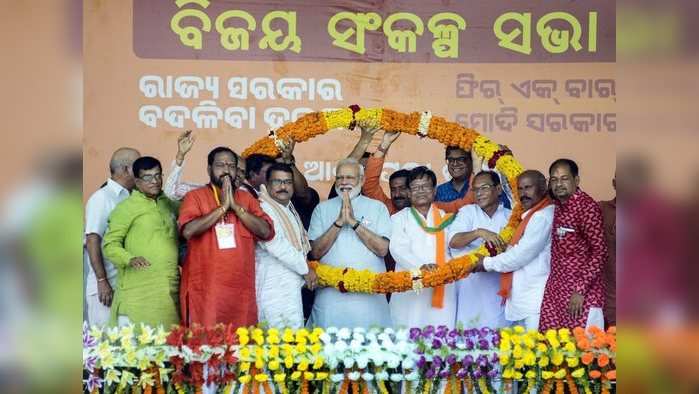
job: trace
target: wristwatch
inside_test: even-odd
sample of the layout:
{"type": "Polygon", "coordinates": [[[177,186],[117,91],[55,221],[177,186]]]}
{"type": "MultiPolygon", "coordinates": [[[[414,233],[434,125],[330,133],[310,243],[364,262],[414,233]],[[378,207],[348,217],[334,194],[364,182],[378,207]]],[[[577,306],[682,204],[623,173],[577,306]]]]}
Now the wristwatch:
{"type": "Polygon", "coordinates": [[[360,225],[362,223],[359,221],[357,221],[352,227],[352,228],[355,232],[360,225]]]}

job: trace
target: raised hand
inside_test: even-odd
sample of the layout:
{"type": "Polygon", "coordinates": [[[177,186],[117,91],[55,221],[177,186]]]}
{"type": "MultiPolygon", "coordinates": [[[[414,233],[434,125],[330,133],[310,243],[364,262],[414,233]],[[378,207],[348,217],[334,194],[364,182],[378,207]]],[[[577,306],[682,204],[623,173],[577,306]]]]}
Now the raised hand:
{"type": "Polygon", "coordinates": [[[382,137],[381,147],[387,149],[391,146],[393,142],[395,142],[400,135],[402,133],[398,132],[393,132],[385,131],[382,137]]]}
{"type": "Polygon", "coordinates": [[[181,165],[186,155],[191,149],[196,138],[192,134],[192,130],[187,130],[181,134],[178,138],[178,151],[176,157],[177,165],[181,165]]]}

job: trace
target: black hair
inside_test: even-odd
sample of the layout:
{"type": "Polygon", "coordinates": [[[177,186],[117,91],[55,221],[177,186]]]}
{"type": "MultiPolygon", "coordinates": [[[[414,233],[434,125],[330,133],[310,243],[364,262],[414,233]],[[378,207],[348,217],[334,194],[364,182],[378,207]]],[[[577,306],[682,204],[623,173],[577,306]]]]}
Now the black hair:
{"type": "Polygon", "coordinates": [[[565,158],[561,158],[554,161],[549,168],[549,175],[551,174],[554,169],[555,168],[562,165],[566,165],[569,167],[571,174],[575,177],[577,177],[579,173],[579,168],[576,162],[570,159],[565,158]]]}
{"type": "Polygon", "coordinates": [[[435,173],[431,170],[425,166],[419,166],[410,170],[408,178],[408,186],[415,180],[425,177],[429,178],[431,182],[433,187],[437,187],[437,179],[435,173]]]}
{"type": "Polygon", "coordinates": [[[479,171],[474,177],[474,179],[480,176],[484,176],[485,175],[489,176],[494,186],[497,186],[501,184],[500,178],[498,174],[496,172],[492,171],[479,171]]]}
{"type": "Polygon", "coordinates": [[[246,159],[246,166],[245,175],[246,179],[250,179],[251,173],[258,173],[261,171],[265,164],[274,164],[275,160],[270,156],[262,154],[250,154],[246,159]]]}
{"type": "Polygon", "coordinates": [[[132,168],[133,173],[135,177],[140,177],[140,171],[150,170],[157,167],[162,171],[162,167],[160,161],[154,157],[148,156],[143,156],[134,161],[132,168]]]}
{"type": "Polygon", "coordinates": [[[219,146],[210,151],[207,157],[207,163],[210,167],[213,163],[216,155],[223,152],[227,152],[233,155],[237,166],[238,160],[238,156],[234,151],[227,147],[221,146],[219,146]]]}
{"type": "Polygon", "coordinates": [[[470,155],[468,150],[466,150],[459,146],[447,146],[445,150],[445,157],[447,157],[451,151],[456,150],[461,150],[467,153],[466,158],[467,156],[467,161],[472,161],[471,155],[470,155]]]}
{"type": "Polygon", "coordinates": [[[406,178],[406,181],[408,181],[410,177],[410,171],[405,169],[401,169],[392,173],[389,177],[389,183],[395,179],[400,178],[406,178]]]}
{"type": "Polygon", "coordinates": [[[279,163],[275,162],[275,163],[268,167],[265,176],[266,174],[265,179],[269,179],[272,173],[272,172],[277,171],[281,172],[290,173],[293,179],[293,171],[290,165],[282,163],[279,163]]]}

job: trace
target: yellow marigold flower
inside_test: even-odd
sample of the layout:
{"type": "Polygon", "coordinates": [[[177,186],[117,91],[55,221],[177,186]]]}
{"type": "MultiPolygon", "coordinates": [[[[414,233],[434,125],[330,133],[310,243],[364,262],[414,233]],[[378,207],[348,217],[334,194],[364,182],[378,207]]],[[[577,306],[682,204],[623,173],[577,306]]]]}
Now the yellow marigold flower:
{"type": "Polygon", "coordinates": [[[238,337],[239,343],[242,346],[246,346],[249,342],[250,338],[246,335],[243,335],[238,337]]]}
{"type": "Polygon", "coordinates": [[[279,330],[276,328],[270,328],[269,330],[268,328],[267,335],[270,336],[279,336],[279,330]]]}
{"type": "Polygon", "coordinates": [[[566,341],[567,341],[570,336],[571,333],[569,329],[567,328],[560,328],[558,331],[558,335],[561,340],[566,341]]]}
{"type": "Polygon", "coordinates": [[[255,356],[258,358],[260,358],[264,357],[264,348],[259,346],[254,348],[255,352],[255,356]]]}
{"type": "Polygon", "coordinates": [[[520,345],[522,342],[522,337],[519,335],[512,335],[511,338],[511,342],[516,345],[520,345]]]}
{"type": "Polygon", "coordinates": [[[500,358],[500,363],[501,365],[505,365],[509,364],[510,360],[509,356],[505,355],[502,355],[500,358]]]}
{"type": "Polygon", "coordinates": [[[300,371],[294,371],[291,376],[291,379],[295,381],[300,379],[302,372],[300,371]]]}
{"type": "Polygon", "coordinates": [[[268,369],[271,371],[275,371],[279,369],[280,365],[280,364],[279,360],[273,360],[268,363],[268,369]]]}
{"type": "Polygon", "coordinates": [[[579,358],[575,357],[567,357],[566,360],[567,366],[571,368],[574,368],[579,365],[579,358]]]}
{"type": "Polygon", "coordinates": [[[273,379],[274,379],[275,382],[280,383],[284,382],[286,379],[286,374],[284,373],[278,373],[280,374],[275,374],[273,379]]]}
{"type": "Polygon", "coordinates": [[[323,329],[319,327],[315,327],[312,332],[311,334],[314,336],[319,337],[324,333],[324,331],[323,329]]]}
{"type": "Polygon", "coordinates": [[[255,380],[258,382],[264,382],[268,380],[268,376],[265,374],[256,374],[255,376],[255,380]]]}
{"type": "Polygon", "coordinates": [[[534,352],[530,350],[523,355],[522,360],[523,361],[525,365],[532,366],[536,363],[536,356],[534,352]]]}
{"type": "Polygon", "coordinates": [[[530,336],[528,335],[523,338],[523,342],[526,347],[531,349],[535,347],[535,343],[533,338],[530,336]]]}
{"type": "Polygon", "coordinates": [[[549,359],[547,356],[543,356],[539,359],[538,364],[539,366],[543,368],[549,365],[549,359]]]}
{"type": "Polygon", "coordinates": [[[299,362],[297,369],[300,371],[304,371],[308,370],[309,364],[308,360],[304,358],[302,358],[299,362]]]}
{"type": "Polygon", "coordinates": [[[557,371],[556,371],[554,375],[555,378],[558,379],[564,379],[566,375],[567,372],[566,369],[561,369],[557,371]]]}
{"type": "Polygon", "coordinates": [[[554,375],[555,374],[551,371],[542,371],[541,374],[543,379],[547,380],[551,379],[554,375]]]}
{"type": "Polygon", "coordinates": [[[314,373],[310,372],[304,372],[303,377],[304,375],[304,379],[309,380],[313,380],[314,378],[314,373]]]}
{"type": "Polygon", "coordinates": [[[255,368],[260,369],[262,369],[263,368],[265,364],[263,360],[264,359],[259,358],[255,360],[255,368]]]}
{"type": "Polygon", "coordinates": [[[284,361],[284,362],[286,368],[291,368],[293,366],[294,362],[293,358],[291,357],[286,357],[284,361]]]}
{"type": "Polygon", "coordinates": [[[521,358],[523,353],[523,351],[520,345],[515,345],[513,350],[512,354],[514,358],[521,358]]]}
{"type": "Polygon", "coordinates": [[[295,338],[293,331],[289,328],[285,329],[285,330],[282,338],[284,342],[289,343],[294,342],[295,338]]]}
{"type": "Polygon", "coordinates": [[[514,328],[514,332],[518,334],[522,334],[526,331],[524,327],[520,326],[515,326],[514,328]]]}
{"type": "Polygon", "coordinates": [[[564,355],[562,353],[558,351],[554,351],[551,356],[551,361],[554,365],[559,366],[563,363],[564,359],[564,355]]]}
{"type": "Polygon", "coordinates": [[[241,359],[247,359],[251,357],[251,352],[249,348],[247,347],[242,347],[240,348],[240,352],[239,354],[241,359]]]}
{"type": "Polygon", "coordinates": [[[324,364],[324,358],[320,356],[317,356],[313,365],[313,369],[316,370],[322,368],[322,367],[324,364]]]}
{"type": "Polygon", "coordinates": [[[245,375],[240,377],[239,376],[238,380],[241,384],[245,384],[250,383],[250,382],[252,378],[250,375],[245,375]]]}
{"type": "Polygon", "coordinates": [[[247,328],[245,327],[240,327],[236,329],[236,334],[239,336],[249,336],[249,333],[247,328]]]}
{"type": "Polygon", "coordinates": [[[508,368],[503,371],[502,376],[505,379],[510,379],[514,377],[514,371],[512,368],[508,368]]]}
{"type": "Polygon", "coordinates": [[[305,343],[301,342],[296,345],[296,351],[300,353],[304,353],[307,351],[307,347],[305,343]]]}
{"type": "Polygon", "coordinates": [[[316,375],[315,380],[325,380],[329,377],[329,373],[325,372],[316,372],[316,375]]]}
{"type": "Polygon", "coordinates": [[[577,369],[571,373],[572,377],[577,378],[581,378],[585,373],[585,368],[579,368],[577,369]]]}
{"type": "Polygon", "coordinates": [[[523,376],[522,372],[516,371],[514,374],[514,378],[518,380],[522,379],[523,377],[523,376]]]}
{"type": "Polygon", "coordinates": [[[269,349],[268,354],[270,358],[275,358],[279,357],[279,346],[274,345],[276,346],[271,346],[269,349]]]}
{"type": "Polygon", "coordinates": [[[528,370],[525,375],[527,379],[532,379],[536,378],[536,371],[532,370],[528,370]]]}
{"type": "Polygon", "coordinates": [[[576,347],[574,343],[570,342],[567,342],[564,346],[564,350],[569,353],[573,353],[576,351],[576,347]]]}
{"type": "Polygon", "coordinates": [[[506,341],[502,340],[500,344],[500,351],[503,352],[509,352],[511,349],[511,345],[510,341],[506,341]]]}
{"type": "Polygon", "coordinates": [[[310,350],[312,354],[318,354],[322,349],[322,344],[318,343],[313,343],[315,344],[311,345],[310,350]]]}
{"type": "Polygon", "coordinates": [[[251,364],[250,362],[242,362],[240,365],[240,370],[243,372],[248,372],[250,368],[251,364]]]}
{"type": "Polygon", "coordinates": [[[524,362],[522,359],[517,359],[519,360],[515,360],[514,364],[514,368],[518,369],[522,369],[523,368],[525,363],[524,362]]]}
{"type": "Polygon", "coordinates": [[[541,353],[546,353],[548,351],[548,347],[543,343],[539,343],[537,346],[537,351],[541,353]]]}

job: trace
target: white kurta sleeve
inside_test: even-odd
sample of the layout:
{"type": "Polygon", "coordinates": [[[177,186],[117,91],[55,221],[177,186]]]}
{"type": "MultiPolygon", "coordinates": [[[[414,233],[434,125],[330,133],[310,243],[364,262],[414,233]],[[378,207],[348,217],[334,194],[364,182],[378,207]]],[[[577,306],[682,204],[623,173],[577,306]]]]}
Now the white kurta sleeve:
{"type": "Polygon", "coordinates": [[[545,212],[540,212],[540,214],[535,214],[530,220],[520,241],[514,246],[505,252],[494,257],[485,257],[483,262],[485,270],[500,272],[513,272],[523,267],[534,260],[544,249],[550,245],[552,221],[553,217],[545,212]]]}
{"type": "Polygon", "coordinates": [[[300,275],[304,275],[308,273],[308,268],[306,258],[302,251],[295,249],[286,237],[286,233],[280,223],[280,219],[269,208],[265,209],[266,204],[262,204],[263,210],[273,219],[275,235],[270,241],[260,242],[260,247],[278,260],[284,266],[300,275]]]}
{"type": "Polygon", "coordinates": [[[107,202],[102,192],[99,192],[92,195],[87,202],[85,210],[85,236],[93,233],[103,237],[107,229],[108,219],[110,212],[107,205],[107,202]]]}
{"type": "Polygon", "coordinates": [[[396,262],[407,269],[418,269],[424,264],[429,263],[422,260],[411,251],[411,246],[412,240],[407,228],[407,220],[408,216],[403,214],[396,214],[391,217],[392,225],[392,234],[389,246],[389,248],[391,255],[396,262]]]}
{"type": "Polygon", "coordinates": [[[163,192],[168,198],[174,201],[181,201],[187,193],[204,185],[189,183],[185,183],[181,182],[181,174],[184,166],[178,166],[175,161],[173,161],[170,170],[170,172],[163,186],[163,192]]]}

